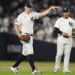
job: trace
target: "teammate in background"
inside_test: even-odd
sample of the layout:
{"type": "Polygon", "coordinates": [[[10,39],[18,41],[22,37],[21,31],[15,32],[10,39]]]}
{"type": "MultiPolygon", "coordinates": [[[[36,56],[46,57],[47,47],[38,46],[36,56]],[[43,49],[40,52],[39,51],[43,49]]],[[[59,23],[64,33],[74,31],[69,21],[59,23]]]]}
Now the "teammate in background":
{"type": "Polygon", "coordinates": [[[63,7],[63,16],[57,20],[54,27],[55,27],[54,32],[58,34],[57,43],[57,51],[55,63],[54,72],[58,72],[57,71],[60,67],[61,58],[64,53],[64,65],[63,72],[70,72],[69,67],[69,63],[70,57],[72,46],[72,30],[75,29],[75,20],[70,17],[70,12],[69,8],[65,7],[64,9],[63,7]]]}
{"type": "Polygon", "coordinates": [[[32,3],[28,2],[27,2],[24,7],[24,12],[21,13],[17,18],[14,25],[14,29],[16,33],[16,35],[20,38],[23,45],[22,49],[22,53],[16,62],[11,68],[12,71],[14,72],[18,72],[18,68],[19,64],[23,61],[24,57],[27,57],[32,70],[32,74],[38,74],[39,72],[36,68],[34,64],[33,55],[34,54],[33,47],[33,36],[34,30],[33,29],[34,19],[37,19],[48,14],[51,10],[52,9],[58,8],[54,6],[49,7],[47,10],[46,10],[42,12],[38,13],[33,11],[32,8],[32,3]],[[27,41],[22,40],[21,34],[22,35],[26,35],[30,37],[31,38],[27,41]]]}

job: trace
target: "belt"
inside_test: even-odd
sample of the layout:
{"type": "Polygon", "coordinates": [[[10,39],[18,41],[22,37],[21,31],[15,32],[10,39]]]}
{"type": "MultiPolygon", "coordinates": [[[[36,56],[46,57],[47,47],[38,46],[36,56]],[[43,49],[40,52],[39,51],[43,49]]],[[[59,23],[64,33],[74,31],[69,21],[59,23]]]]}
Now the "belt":
{"type": "Polygon", "coordinates": [[[33,34],[27,33],[23,33],[27,35],[33,36],[33,34]]]}
{"type": "Polygon", "coordinates": [[[69,38],[69,36],[62,36],[65,38],[69,38]]]}
{"type": "Polygon", "coordinates": [[[73,38],[70,36],[62,36],[65,38],[73,38]]]}

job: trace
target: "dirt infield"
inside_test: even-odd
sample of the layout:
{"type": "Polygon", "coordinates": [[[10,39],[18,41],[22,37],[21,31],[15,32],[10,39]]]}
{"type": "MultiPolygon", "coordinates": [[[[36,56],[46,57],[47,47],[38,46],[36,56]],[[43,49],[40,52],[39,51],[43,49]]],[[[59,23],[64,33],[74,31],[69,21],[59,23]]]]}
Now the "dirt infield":
{"type": "MultiPolygon", "coordinates": [[[[39,67],[37,68],[44,71],[52,71],[54,66],[52,65],[46,65],[48,66],[44,65],[39,65],[39,64],[35,66],[39,67]]],[[[30,66],[26,64],[27,65],[23,64],[25,65],[20,65],[19,68],[19,70],[29,70],[30,68],[30,66]]],[[[12,65],[0,65],[0,70],[10,70],[10,66],[12,65]]],[[[70,68],[70,70],[75,71],[75,66],[71,65],[70,68]]],[[[62,70],[64,68],[62,67],[59,69],[62,70]]]]}

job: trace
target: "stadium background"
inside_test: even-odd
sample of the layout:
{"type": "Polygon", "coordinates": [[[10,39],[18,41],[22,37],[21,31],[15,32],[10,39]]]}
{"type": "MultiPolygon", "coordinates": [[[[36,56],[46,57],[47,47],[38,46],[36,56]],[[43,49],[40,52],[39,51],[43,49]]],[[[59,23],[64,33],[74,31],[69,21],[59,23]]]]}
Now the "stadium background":
{"type": "MultiPolygon", "coordinates": [[[[40,61],[54,61],[56,53],[56,37],[53,36],[53,27],[55,23],[56,20],[61,16],[62,16],[62,9],[65,5],[66,6],[70,7],[71,11],[71,15],[74,19],[75,17],[75,0],[30,0],[33,4],[33,9],[39,12],[45,10],[43,9],[47,9],[50,5],[56,5],[60,7],[60,8],[55,10],[55,11],[53,10],[49,13],[50,14],[37,20],[35,20],[34,31],[34,46],[35,56],[35,60],[40,61]]],[[[15,60],[21,51],[21,44],[17,36],[16,36],[14,31],[13,30],[13,23],[17,16],[17,15],[23,11],[23,6],[26,4],[24,3],[28,0],[0,0],[0,60],[15,60]]],[[[75,62],[75,41],[73,41],[73,46],[71,56],[71,61],[75,62]]]]}

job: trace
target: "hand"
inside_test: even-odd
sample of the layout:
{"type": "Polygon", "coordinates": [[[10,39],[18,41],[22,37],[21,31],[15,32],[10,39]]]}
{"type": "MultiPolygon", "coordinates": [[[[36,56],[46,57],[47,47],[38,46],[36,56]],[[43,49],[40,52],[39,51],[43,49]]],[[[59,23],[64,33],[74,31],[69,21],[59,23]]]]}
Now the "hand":
{"type": "Polygon", "coordinates": [[[59,8],[59,6],[51,6],[50,9],[54,10],[59,8]]]}
{"type": "Polygon", "coordinates": [[[29,42],[30,38],[30,35],[20,35],[20,38],[22,41],[29,42]]]}

